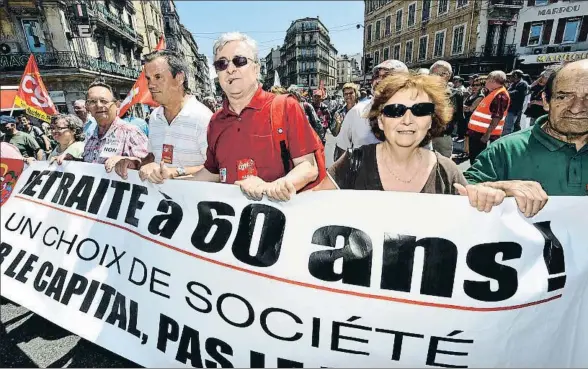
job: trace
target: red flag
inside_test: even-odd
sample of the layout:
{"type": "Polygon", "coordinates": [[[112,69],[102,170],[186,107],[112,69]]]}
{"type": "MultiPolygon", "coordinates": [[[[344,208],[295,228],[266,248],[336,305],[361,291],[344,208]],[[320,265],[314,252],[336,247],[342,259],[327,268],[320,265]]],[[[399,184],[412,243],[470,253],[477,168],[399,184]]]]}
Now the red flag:
{"type": "Polygon", "coordinates": [[[51,115],[59,114],[49,95],[41,77],[33,54],[31,54],[23,74],[21,78],[20,85],[14,100],[15,106],[26,109],[26,113],[31,116],[35,117],[46,122],[50,122],[51,115]]]}
{"type": "MultiPolygon", "coordinates": [[[[159,106],[159,104],[152,100],[151,95],[148,89],[148,86],[144,71],[143,70],[129,93],[122,103],[119,109],[119,117],[122,117],[130,107],[134,105],[139,103],[148,105],[154,107],[159,106]]],[[[157,45],[155,50],[161,50],[165,49],[165,41],[163,35],[159,41],[157,45]]]]}
{"type": "Polygon", "coordinates": [[[324,81],[322,80],[320,80],[319,85],[319,90],[321,91],[323,99],[324,98],[326,97],[326,91],[324,85],[324,81]]]}

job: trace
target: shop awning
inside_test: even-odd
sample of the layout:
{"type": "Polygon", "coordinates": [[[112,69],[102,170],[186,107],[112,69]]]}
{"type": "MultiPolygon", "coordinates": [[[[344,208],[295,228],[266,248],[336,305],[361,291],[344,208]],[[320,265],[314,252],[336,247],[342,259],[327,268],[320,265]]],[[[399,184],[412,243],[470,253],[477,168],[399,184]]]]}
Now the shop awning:
{"type": "Polygon", "coordinates": [[[584,59],[588,58],[588,51],[578,51],[576,52],[565,52],[545,54],[525,55],[518,58],[524,64],[547,64],[558,63],[566,61],[575,61],[584,59]]]}

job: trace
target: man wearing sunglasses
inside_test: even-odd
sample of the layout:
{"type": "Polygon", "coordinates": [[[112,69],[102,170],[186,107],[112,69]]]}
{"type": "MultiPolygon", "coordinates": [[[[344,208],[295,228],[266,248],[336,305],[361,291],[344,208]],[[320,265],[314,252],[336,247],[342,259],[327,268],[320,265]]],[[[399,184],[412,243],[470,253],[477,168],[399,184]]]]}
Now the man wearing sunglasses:
{"type": "MultiPolygon", "coordinates": [[[[357,148],[362,146],[381,142],[373,133],[367,117],[372,105],[372,99],[368,98],[365,100],[360,100],[346,115],[341,126],[341,128],[337,138],[334,156],[335,162],[347,150],[353,148],[357,148]]],[[[389,59],[374,67],[372,74],[372,90],[375,90],[376,86],[385,78],[393,73],[408,73],[409,71],[406,65],[401,61],[389,59]]]]}
{"type": "Polygon", "coordinates": [[[288,200],[298,191],[309,188],[325,176],[325,172],[320,175],[315,154],[321,151],[323,146],[307,119],[304,111],[296,99],[292,97],[286,98],[284,106],[276,107],[283,110],[283,122],[274,122],[270,121],[272,104],[276,95],[263,91],[258,80],[260,71],[257,43],[248,36],[237,32],[222,34],[213,46],[214,64],[219,80],[219,84],[226,96],[222,108],[214,114],[209,124],[207,157],[204,168],[190,178],[194,180],[238,184],[246,195],[252,199],[259,200],[265,195],[274,200],[288,200]],[[279,123],[283,124],[283,130],[279,133],[285,135],[292,169],[286,173],[281,153],[274,144],[274,133],[272,126],[279,123]]]}

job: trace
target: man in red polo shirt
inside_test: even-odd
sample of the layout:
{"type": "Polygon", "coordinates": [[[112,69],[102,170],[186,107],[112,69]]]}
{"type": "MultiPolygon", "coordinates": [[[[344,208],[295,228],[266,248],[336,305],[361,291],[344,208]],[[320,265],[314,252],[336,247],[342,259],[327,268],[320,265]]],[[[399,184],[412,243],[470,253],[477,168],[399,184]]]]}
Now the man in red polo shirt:
{"type": "Polygon", "coordinates": [[[235,32],[222,35],[214,44],[214,65],[218,76],[220,85],[227,97],[223,103],[223,107],[212,116],[208,130],[208,141],[207,158],[203,169],[188,179],[193,180],[238,184],[248,197],[259,200],[265,195],[272,200],[287,201],[298,191],[320,178],[315,154],[322,146],[297,100],[292,97],[287,98],[284,114],[285,120],[284,125],[293,169],[286,174],[280,153],[274,145],[270,119],[270,107],[275,95],[264,91],[258,81],[260,67],[256,42],[246,35],[235,32]]]}

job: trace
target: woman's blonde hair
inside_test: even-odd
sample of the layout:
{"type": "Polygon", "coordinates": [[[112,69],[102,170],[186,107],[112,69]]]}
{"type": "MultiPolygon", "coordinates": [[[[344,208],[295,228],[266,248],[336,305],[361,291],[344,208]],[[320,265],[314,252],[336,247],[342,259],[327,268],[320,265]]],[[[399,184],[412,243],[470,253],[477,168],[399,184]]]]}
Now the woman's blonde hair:
{"type": "Polygon", "coordinates": [[[270,92],[278,95],[286,94],[287,92],[285,88],[280,86],[272,86],[270,90],[270,92]]]}
{"type": "Polygon", "coordinates": [[[433,75],[421,75],[402,73],[398,73],[387,77],[377,85],[375,92],[372,106],[368,114],[372,131],[379,140],[385,141],[385,133],[379,128],[378,121],[384,107],[389,99],[401,90],[410,89],[415,89],[418,94],[423,93],[427,95],[435,106],[434,114],[432,116],[432,125],[424,139],[420,144],[421,147],[427,145],[433,137],[438,137],[442,136],[446,129],[447,124],[452,120],[453,110],[450,100],[446,82],[441,77],[433,75]]]}

